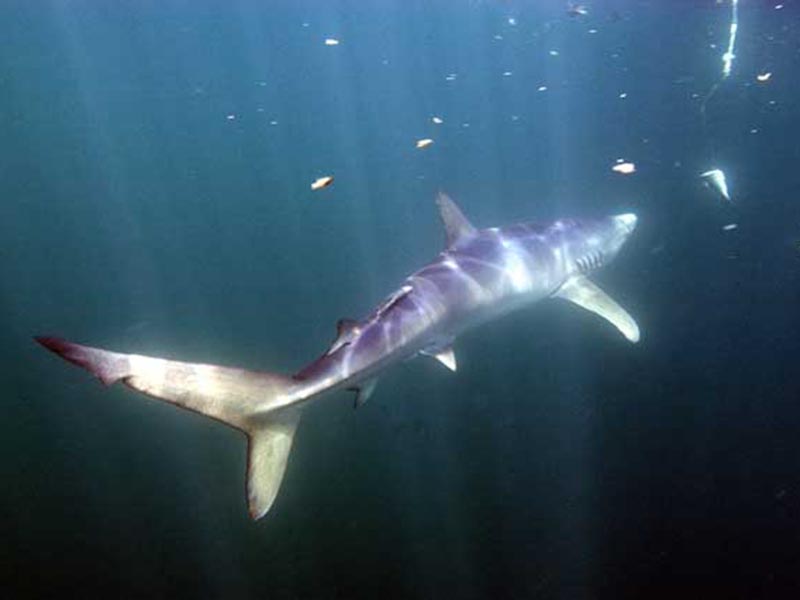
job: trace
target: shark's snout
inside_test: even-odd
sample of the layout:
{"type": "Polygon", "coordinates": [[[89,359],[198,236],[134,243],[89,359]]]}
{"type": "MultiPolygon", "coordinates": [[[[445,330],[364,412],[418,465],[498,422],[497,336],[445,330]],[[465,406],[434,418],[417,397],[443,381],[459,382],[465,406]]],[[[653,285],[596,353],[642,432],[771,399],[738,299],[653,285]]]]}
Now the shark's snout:
{"type": "Polygon", "coordinates": [[[636,215],[632,213],[628,213],[615,216],[614,219],[618,225],[626,231],[626,233],[631,233],[635,228],[638,220],[636,215]]]}

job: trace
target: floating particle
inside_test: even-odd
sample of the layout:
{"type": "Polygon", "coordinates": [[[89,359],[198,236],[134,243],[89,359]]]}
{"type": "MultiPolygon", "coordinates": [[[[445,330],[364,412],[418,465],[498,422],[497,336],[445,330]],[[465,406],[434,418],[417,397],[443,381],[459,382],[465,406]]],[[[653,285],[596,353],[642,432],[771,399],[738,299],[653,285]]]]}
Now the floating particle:
{"type": "Polygon", "coordinates": [[[700,177],[704,179],[708,185],[717,191],[723,198],[729,202],[731,201],[725,175],[723,171],[719,169],[712,169],[701,174],[700,177]]]}
{"type": "Polygon", "coordinates": [[[772,73],[770,72],[765,72],[757,75],[756,78],[758,82],[762,82],[763,83],[769,81],[771,77],[772,73]]]}
{"type": "Polygon", "coordinates": [[[305,28],[309,27],[309,23],[307,22],[303,22],[302,25],[303,28],[305,28]]]}
{"type": "Polygon", "coordinates": [[[539,92],[542,92],[547,91],[548,87],[544,85],[542,85],[537,88],[538,93],[539,92]]]}
{"type": "Polygon", "coordinates": [[[734,52],[738,28],[738,0],[731,0],[731,19],[729,29],[729,35],[727,48],[722,57],[723,66],[722,73],[723,78],[727,78],[731,72],[733,62],[736,56],[734,52]]]}
{"type": "Polygon", "coordinates": [[[267,86],[267,82],[265,81],[257,81],[254,83],[260,87],[264,87],[267,86]]]}
{"type": "Polygon", "coordinates": [[[334,38],[326,38],[324,42],[326,46],[336,46],[340,43],[338,39],[334,38]]]}
{"type": "Polygon", "coordinates": [[[517,25],[517,21],[516,18],[512,17],[508,17],[507,21],[510,26],[515,26],[517,25]]]}
{"type": "Polygon", "coordinates": [[[470,127],[470,123],[469,122],[465,122],[461,124],[462,128],[468,128],[470,127]]]}
{"type": "Polygon", "coordinates": [[[749,130],[750,134],[757,134],[759,131],[759,129],[757,128],[753,128],[749,130]]]}
{"type": "Polygon", "coordinates": [[[611,167],[612,170],[616,172],[624,175],[628,175],[632,174],[636,171],[636,167],[634,163],[630,162],[626,162],[622,159],[618,159],[616,164],[611,167]]]}
{"type": "Polygon", "coordinates": [[[559,56],[559,52],[558,51],[553,49],[549,51],[549,55],[555,57],[555,56],[559,56]]]}
{"type": "Polygon", "coordinates": [[[421,139],[417,140],[416,144],[416,148],[418,149],[422,149],[427,147],[433,144],[435,140],[428,138],[423,138],[425,139],[421,139]]]}
{"type": "Polygon", "coordinates": [[[278,125],[278,121],[276,120],[271,120],[269,123],[270,126],[276,126],[278,125]]]}
{"type": "Polygon", "coordinates": [[[784,8],[784,5],[782,4],[778,4],[773,8],[776,10],[780,10],[784,8]]]}
{"type": "Polygon", "coordinates": [[[588,31],[589,34],[594,34],[598,33],[598,30],[594,28],[590,29],[588,31]]]}
{"type": "Polygon", "coordinates": [[[503,72],[503,74],[504,77],[509,77],[513,75],[513,72],[511,71],[507,71],[503,72]]]}
{"type": "Polygon", "coordinates": [[[264,112],[264,108],[263,107],[259,107],[255,110],[259,113],[263,113],[264,112]]]}
{"type": "Polygon", "coordinates": [[[493,36],[493,39],[499,41],[503,40],[503,36],[498,34],[497,34],[493,36]]]}
{"type": "Polygon", "coordinates": [[[311,190],[315,191],[326,187],[332,184],[334,178],[331,176],[325,176],[318,178],[313,182],[311,184],[311,190]]]}
{"type": "Polygon", "coordinates": [[[431,119],[431,121],[435,124],[442,124],[444,120],[437,116],[433,116],[431,119]]]}
{"type": "Polygon", "coordinates": [[[581,4],[573,3],[569,2],[567,9],[567,14],[571,17],[577,17],[584,16],[588,15],[588,10],[586,6],[581,4]]]}
{"type": "Polygon", "coordinates": [[[448,81],[455,81],[457,77],[457,74],[455,73],[451,73],[447,75],[446,74],[445,80],[448,81]]]}
{"type": "Polygon", "coordinates": [[[722,229],[724,231],[732,231],[737,229],[738,228],[738,224],[734,223],[730,223],[723,226],[722,229]]]}
{"type": "Polygon", "coordinates": [[[234,114],[228,114],[226,117],[227,120],[234,120],[236,119],[236,115],[234,114]]]}
{"type": "Polygon", "coordinates": [[[624,92],[622,93],[621,93],[617,96],[621,99],[623,99],[627,98],[628,94],[624,92]]]}
{"type": "Polygon", "coordinates": [[[519,116],[517,115],[511,115],[511,121],[513,121],[515,122],[519,120],[519,116]]]}

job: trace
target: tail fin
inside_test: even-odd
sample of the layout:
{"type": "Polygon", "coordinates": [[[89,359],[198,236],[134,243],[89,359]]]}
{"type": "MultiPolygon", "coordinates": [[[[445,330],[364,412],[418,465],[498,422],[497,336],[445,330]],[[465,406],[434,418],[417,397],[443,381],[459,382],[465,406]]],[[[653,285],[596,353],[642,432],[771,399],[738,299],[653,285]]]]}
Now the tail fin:
{"type": "Polygon", "coordinates": [[[247,488],[250,516],[255,519],[263,517],[274,502],[282,480],[300,414],[299,407],[286,406],[291,389],[298,384],[290,378],[275,374],[211,365],[180,362],[131,354],[123,354],[76,344],[55,337],[36,337],[36,341],[68,361],[87,370],[108,386],[120,380],[129,387],[150,396],[205,415],[239,429],[248,436],[248,463],[247,488]]]}

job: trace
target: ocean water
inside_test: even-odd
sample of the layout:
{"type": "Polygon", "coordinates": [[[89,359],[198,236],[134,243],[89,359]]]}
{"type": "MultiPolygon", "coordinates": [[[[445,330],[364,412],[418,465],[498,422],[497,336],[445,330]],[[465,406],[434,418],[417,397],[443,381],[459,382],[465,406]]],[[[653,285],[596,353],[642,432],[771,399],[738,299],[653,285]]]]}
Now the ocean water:
{"type": "Polygon", "coordinates": [[[730,78],[720,77],[732,14],[729,1],[599,0],[586,3],[588,15],[571,16],[562,0],[128,2],[11,0],[0,5],[0,285],[2,419],[0,423],[0,582],[5,597],[294,598],[796,598],[800,590],[800,386],[797,382],[800,281],[799,83],[800,5],[794,0],[739,3],[739,30],[730,78]],[[442,250],[444,235],[433,200],[440,189],[449,193],[478,227],[635,211],[640,225],[618,258],[596,280],[637,318],[644,336],[631,346],[604,321],[563,302],[545,301],[466,334],[456,342],[457,375],[424,357],[388,370],[368,404],[353,411],[351,394],[337,394],[308,408],[300,425],[281,494],[263,521],[249,521],[244,495],[245,443],[240,432],[117,387],[108,389],[36,346],[31,336],[47,333],[114,350],[292,373],[319,354],[333,338],[336,319],[363,316],[407,275],[442,250]],[[726,171],[734,203],[724,203],[698,176],[713,167],[726,171]],[[619,158],[637,164],[629,177],[610,170],[619,158]],[[333,186],[312,193],[310,182],[333,174],[333,186]],[[435,139],[424,151],[414,147],[421,137],[435,139]]]}

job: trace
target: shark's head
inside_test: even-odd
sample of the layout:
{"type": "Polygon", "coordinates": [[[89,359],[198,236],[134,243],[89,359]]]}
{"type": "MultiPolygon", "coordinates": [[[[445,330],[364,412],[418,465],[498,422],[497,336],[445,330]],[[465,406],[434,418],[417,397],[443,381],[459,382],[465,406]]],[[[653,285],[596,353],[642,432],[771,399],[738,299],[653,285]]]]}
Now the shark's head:
{"type": "Polygon", "coordinates": [[[572,235],[568,237],[569,254],[575,262],[575,267],[579,272],[586,273],[594,270],[612,261],[635,228],[637,223],[637,216],[630,213],[579,222],[572,235]]]}

